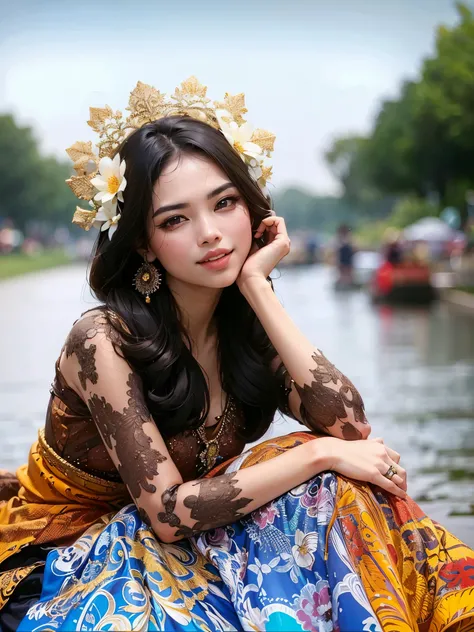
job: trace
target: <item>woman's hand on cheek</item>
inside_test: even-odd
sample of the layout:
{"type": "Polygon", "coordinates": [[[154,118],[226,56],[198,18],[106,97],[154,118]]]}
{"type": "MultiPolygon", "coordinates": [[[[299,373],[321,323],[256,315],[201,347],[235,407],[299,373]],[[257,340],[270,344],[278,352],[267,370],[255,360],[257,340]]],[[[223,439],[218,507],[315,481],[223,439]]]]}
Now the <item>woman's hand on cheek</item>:
{"type": "Polygon", "coordinates": [[[254,279],[265,281],[275,267],[290,251],[290,243],[284,218],[273,215],[264,219],[254,234],[254,239],[260,239],[266,232],[267,238],[267,244],[259,249],[254,243],[247,259],[244,264],[237,279],[237,283],[240,289],[245,284],[254,279]]]}

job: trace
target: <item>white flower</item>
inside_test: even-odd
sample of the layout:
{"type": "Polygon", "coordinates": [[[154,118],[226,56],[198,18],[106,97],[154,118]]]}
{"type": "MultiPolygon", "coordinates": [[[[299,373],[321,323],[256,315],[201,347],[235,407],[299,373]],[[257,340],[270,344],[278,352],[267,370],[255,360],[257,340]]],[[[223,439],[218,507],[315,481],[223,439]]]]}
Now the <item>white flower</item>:
{"type": "Polygon", "coordinates": [[[256,166],[250,165],[248,168],[250,174],[254,180],[258,183],[260,179],[262,176],[263,172],[260,166],[257,164],[256,166]]]}
{"type": "Polygon", "coordinates": [[[117,228],[117,224],[121,216],[120,214],[116,212],[117,208],[116,204],[110,203],[104,203],[99,209],[95,217],[93,224],[95,228],[99,228],[102,231],[108,230],[109,239],[111,239],[117,228]]]}
{"type": "Polygon", "coordinates": [[[258,163],[255,159],[251,159],[248,168],[249,173],[251,177],[255,180],[264,196],[267,197],[269,194],[269,192],[264,179],[262,178],[263,172],[261,165],[263,163],[258,163]]]}
{"type": "Polygon", "coordinates": [[[277,556],[268,563],[261,563],[259,558],[255,558],[254,561],[256,563],[248,565],[247,569],[257,575],[257,584],[258,588],[261,588],[263,581],[263,575],[271,573],[272,569],[276,567],[280,560],[280,556],[277,556]]]}
{"type": "Polygon", "coordinates": [[[244,161],[246,157],[261,162],[263,158],[263,152],[262,148],[251,140],[253,132],[253,128],[251,124],[247,122],[239,126],[235,121],[227,122],[222,118],[231,116],[225,111],[217,111],[217,117],[221,130],[230,144],[240,153],[244,161]]]}
{"type": "Polygon", "coordinates": [[[95,177],[91,180],[91,184],[99,191],[94,198],[97,202],[104,204],[110,202],[116,203],[117,198],[121,202],[123,202],[123,192],[127,183],[124,175],[126,167],[125,161],[120,161],[120,157],[117,153],[113,160],[108,157],[103,157],[99,163],[99,175],[95,177]]]}
{"type": "Polygon", "coordinates": [[[293,556],[297,565],[303,568],[311,568],[314,562],[313,552],[317,550],[318,542],[318,534],[315,532],[309,533],[305,535],[301,530],[297,529],[295,533],[295,544],[292,548],[293,556]]]}

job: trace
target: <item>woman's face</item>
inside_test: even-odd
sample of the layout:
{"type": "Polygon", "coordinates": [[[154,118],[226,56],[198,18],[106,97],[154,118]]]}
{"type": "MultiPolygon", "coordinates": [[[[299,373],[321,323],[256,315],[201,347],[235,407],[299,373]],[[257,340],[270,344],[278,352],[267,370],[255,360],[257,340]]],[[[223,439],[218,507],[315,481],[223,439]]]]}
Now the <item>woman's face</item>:
{"type": "Polygon", "coordinates": [[[249,253],[252,242],[251,222],[248,207],[237,189],[222,170],[208,158],[197,155],[182,155],[164,169],[154,186],[152,206],[149,222],[149,249],[157,258],[167,273],[167,283],[173,282],[173,278],[181,282],[203,287],[224,288],[234,283],[249,253]]]}

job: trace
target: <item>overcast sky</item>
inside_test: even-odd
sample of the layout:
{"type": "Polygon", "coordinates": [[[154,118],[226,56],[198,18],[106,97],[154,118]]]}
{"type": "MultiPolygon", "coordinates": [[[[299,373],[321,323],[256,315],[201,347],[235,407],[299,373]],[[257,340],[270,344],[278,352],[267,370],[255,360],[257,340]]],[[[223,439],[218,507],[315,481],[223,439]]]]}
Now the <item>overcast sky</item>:
{"type": "Polygon", "coordinates": [[[349,132],[362,133],[368,131],[382,99],[396,95],[402,79],[416,77],[423,57],[432,53],[437,24],[454,24],[458,18],[452,0],[222,0],[184,0],[163,2],[159,0],[0,0],[0,112],[13,112],[20,122],[32,125],[44,151],[64,157],[64,149],[77,140],[95,139],[86,122],[90,105],[123,109],[137,80],[152,84],[162,92],[171,92],[184,79],[193,73],[209,87],[208,96],[220,100],[225,92],[246,94],[249,120],[257,127],[269,129],[278,135],[273,160],[275,189],[294,184],[319,193],[337,193],[337,185],[324,164],[323,153],[333,136],[349,132]]]}

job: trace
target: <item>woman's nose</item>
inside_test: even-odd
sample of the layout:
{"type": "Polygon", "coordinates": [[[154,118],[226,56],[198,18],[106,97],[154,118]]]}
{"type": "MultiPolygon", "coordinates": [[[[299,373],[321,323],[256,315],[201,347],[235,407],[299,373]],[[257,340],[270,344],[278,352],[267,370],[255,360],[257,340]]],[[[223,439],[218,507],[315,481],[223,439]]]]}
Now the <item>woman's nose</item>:
{"type": "Polygon", "coordinates": [[[213,243],[220,240],[222,237],[221,233],[215,222],[210,219],[205,219],[200,222],[199,229],[199,233],[198,240],[200,246],[207,243],[213,243]]]}

